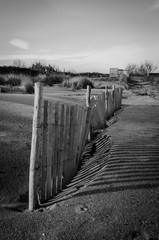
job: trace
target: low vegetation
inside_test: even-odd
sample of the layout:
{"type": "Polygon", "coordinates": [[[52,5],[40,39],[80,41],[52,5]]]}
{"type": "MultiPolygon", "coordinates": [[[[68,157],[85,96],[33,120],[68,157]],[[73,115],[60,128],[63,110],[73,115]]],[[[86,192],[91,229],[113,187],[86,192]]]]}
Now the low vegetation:
{"type": "Polygon", "coordinates": [[[73,77],[69,78],[69,76],[65,76],[64,74],[53,73],[49,75],[44,74],[40,74],[37,76],[33,77],[27,76],[29,75],[17,74],[10,74],[0,75],[0,83],[1,89],[3,85],[3,92],[18,92],[27,93],[31,94],[34,93],[34,84],[37,82],[41,82],[46,86],[52,86],[56,84],[60,86],[70,88],[73,90],[86,89],[88,84],[89,86],[90,84],[91,88],[94,88],[93,82],[88,78],[80,76],[76,77],[73,77]]]}
{"type": "MultiPolygon", "coordinates": [[[[6,92],[11,92],[34,93],[34,84],[37,82],[42,82],[46,86],[54,86],[56,83],[60,86],[69,88],[73,91],[81,89],[86,89],[88,84],[93,88],[105,88],[105,82],[111,81],[109,74],[103,74],[96,72],[89,73],[89,72],[79,74],[74,71],[60,71],[58,67],[52,66],[45,63],[37,62],[33,63],[30,67],[26,68],[25,63],[20,60],[13,61],[13,66],[6,66],[0,67],[0,85],[1,91],[6,92]]],[[[117,78],[113,79],[113,81],[117,81],[125,86],[125,88],[129,88],[134,87],[136,83],[136,79],[139,79],[140,83],[148,82],[154,85],[158,84],[158,80],[159,76],[155,76],[151,74],[158,68],[153,63],[149,61],[145,61],[145,62],[139,65],[133,63],[129,63],[124,70],[123,74],[122,74],[117,78]]]]}
{"type": "Polygon", "coordinates": [[[3,74],[5,75],[0,75],[0,85],[3,93],[4,92],[15,92],[30,93],[34,93],[34,84],[33,79],[29,76],[21,74],[3,74]]]}

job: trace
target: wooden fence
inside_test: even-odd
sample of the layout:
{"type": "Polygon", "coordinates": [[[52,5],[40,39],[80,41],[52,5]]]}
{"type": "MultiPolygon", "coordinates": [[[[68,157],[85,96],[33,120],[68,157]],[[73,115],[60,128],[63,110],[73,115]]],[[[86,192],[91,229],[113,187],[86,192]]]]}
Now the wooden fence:
{"type": "Polygon", "coordinates": [[[106,119],[112,116],[115,110],[119,109],[121,106],[121,97],[122,91],[117,88],[109,92],[107,89],[100,96],[90,98],[90,90],[88,87],[87,96],[86,107],[77,105],[71,106],[58,103],[54,103],[43,99],[43,87],[41,83],[36,83],[35,86],[34,113],[33,119],[32,140],[30,162],[29,191],[29,210],[33,210],[50,199],[62,190],[72,179],[76,173],[80,162],[80,158],[89,134],[90,128],[93,127],[93,130],[99,128],[104,128],[106,123],[106,119]]]}

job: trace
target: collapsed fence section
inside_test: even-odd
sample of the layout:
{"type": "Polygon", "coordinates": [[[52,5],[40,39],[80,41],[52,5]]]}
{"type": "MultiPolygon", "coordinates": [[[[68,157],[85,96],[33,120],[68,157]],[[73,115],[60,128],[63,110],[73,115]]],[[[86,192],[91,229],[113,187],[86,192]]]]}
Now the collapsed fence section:
{"type": "Polygon", "coordinates": [[[81,156],[87,140],[90,133],[90,129],[106,128],[106,119],[110,118],[121,106],[122,90],[119,88],[115,88],[109,92],[106,87],[106,91],[99,95],[91,98],[90,95],[90,88],[87,88],[86,107],[77,105],[72,106],[59,103],[58,102],[54,103],[43,99],[43,87],[41,83],[36,83],[35,86],[34,113],[33,120],[32,141],[31,150],[30,165],[29,188],[29,210],[33,210],[55,196],[60,192],[68,185],[75,175],[79,167],[81,156]]]}
{"type": "Polygon", "coordinates": [[[55,104],[44,100],[44,116],[42,140],[43,149],[42,154],[42,174],[41,195],[40,199],[42,203],[54,196],[64,188],[71,180],[77,171],[82,150],[83,150],[84,144],[87,138],[90,124],[91,114],[91,109],[83,108],[76,105],[72,106],[56,103],[55,104]]]}

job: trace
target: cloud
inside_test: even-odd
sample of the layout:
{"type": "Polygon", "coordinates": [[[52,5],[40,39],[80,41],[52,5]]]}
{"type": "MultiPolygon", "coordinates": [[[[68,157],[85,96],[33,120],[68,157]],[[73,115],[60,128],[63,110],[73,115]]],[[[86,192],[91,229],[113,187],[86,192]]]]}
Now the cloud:
{"type": "Polygon", "coordinates": [[[156,0],[154,4],[152,6],[150,10],[154,10],[159,9],[159,0],[156,0]]]}
{"type": "Polygon", "coordinates": [[[10,40],[9,43],[10,44],[15,47],[26,50],[30,49],[29,48],[29,43],[25,41],[18,39],[15,38],[15,39],[10,40]]]}

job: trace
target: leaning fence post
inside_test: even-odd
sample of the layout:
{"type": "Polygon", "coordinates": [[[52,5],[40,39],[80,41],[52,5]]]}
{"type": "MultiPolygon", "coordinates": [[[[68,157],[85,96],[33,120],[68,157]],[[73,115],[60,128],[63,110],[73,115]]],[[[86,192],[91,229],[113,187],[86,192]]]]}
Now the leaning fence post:
{"type": "Polygon", "coordinates": [[[42,128],[41,124],[42,120],[42,102],[43,84],[38,82],[39,83],[35,83],[35,87],[34,104],[33,124],[32,129],[32,141],[31,146],[30,163],[29,182],[29,210],[32,211],[37,207],[38,203],[37,195],[37,191],[39,179],[38,180],[40,164],[39,159],[40,143],[42,128]]]}
{"type": "MultiPolygon", "coordinates": [[[[88,107],[89,109],[90,105],[91,91],[91,86],[89,85],[87,85],[86,98],[86,107],[88,107]]],[[[88,137],[89,142],[92,138],[92,124],[90,124],[90,130],[88,136],[88,137]]]]}

